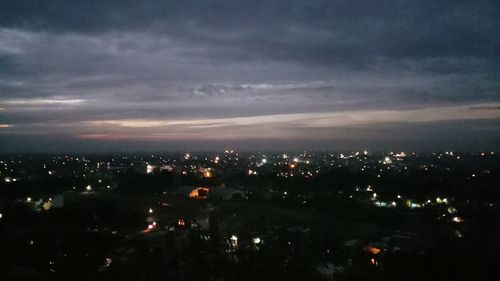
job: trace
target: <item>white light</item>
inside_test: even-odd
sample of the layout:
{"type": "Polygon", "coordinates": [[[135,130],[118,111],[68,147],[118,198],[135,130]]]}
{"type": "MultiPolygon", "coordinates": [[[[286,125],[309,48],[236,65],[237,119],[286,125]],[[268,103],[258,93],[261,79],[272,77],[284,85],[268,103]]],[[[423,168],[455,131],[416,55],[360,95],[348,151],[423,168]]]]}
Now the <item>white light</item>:
{"type": "Polygon", "coordinates": [[[105,258],[105,262],[104,267],[110,267],[112,263],[112,259],[110,258],[105,258]]]}
{"type": "Polygon", "coordinates": [[[0,219],[4,218],[3,217],[3,214],[1,212],[0,214],[0,219]]]}
{"type": "Polygon", "coordinates": [[[261,243],[261,239],[258,237],[254,238],[253,237],[253,242],[254,244],[258,244],[261,243]]]}
{"type": "Polygon", "coordinates": [[[26,201],[29,202],[33,201],[32,200],[32,198],[31,197],[27,197],[26,201]]]}
{"type": "Polygon", "coordinates": [[[149,210],[149,213],[153,213],[153,209],[151,207],[149,210]]]}

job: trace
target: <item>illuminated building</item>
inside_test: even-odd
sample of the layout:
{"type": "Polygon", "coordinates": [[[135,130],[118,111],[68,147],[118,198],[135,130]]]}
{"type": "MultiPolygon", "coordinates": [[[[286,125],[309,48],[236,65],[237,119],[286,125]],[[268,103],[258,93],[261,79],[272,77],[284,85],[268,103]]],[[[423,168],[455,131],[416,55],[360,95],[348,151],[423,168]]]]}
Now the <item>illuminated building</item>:
{"type": "Polygon", "coordinates": [[[195,189],[194,189],[190,192],[188,196],[192,199],[205,199],[208,197],[209,189],[210,188],[203,187],[199,187],[195,189]]]}

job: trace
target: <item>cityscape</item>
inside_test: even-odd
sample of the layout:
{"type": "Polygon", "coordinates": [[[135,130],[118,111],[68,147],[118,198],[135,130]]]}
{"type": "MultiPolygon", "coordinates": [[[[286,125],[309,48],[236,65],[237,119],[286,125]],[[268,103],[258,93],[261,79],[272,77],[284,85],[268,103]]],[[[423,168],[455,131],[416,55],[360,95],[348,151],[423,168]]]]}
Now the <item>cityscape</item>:
{"type": "Polygon", "coordinates": [[[500,163],[496,152],[460,153],[451,151],[431,153],[398,152],[374,153],[365,150],[356,152],[248,153],[229,149],[218,153],[79,155],[15,155],[1,157],[0,241],[2,250],[2,270],[9,280],[273,280],[281,279],[298,280],[462,280],[473,278],[492,280],[499,276],[496,264],[498,249],[500,198],[498,188],[500,163]]]}
{"type": "Polygon", "coordinates": [[[166,281],[278,281],[289,280],[306,281],[500,281],[500,7],[499,0],[119,0],[0,0],[0,281],[166,281]]]}

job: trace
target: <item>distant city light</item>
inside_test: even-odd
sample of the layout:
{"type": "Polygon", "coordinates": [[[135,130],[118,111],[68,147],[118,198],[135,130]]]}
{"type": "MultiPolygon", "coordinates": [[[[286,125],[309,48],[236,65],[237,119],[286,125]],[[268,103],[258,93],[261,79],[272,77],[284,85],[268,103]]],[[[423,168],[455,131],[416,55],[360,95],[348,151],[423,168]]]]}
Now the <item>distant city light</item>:
{"type": "Polygon", "coordinates": [[[229,238],[230,242],[230,243],[233,249],[237,247],[238,247],[238,237],[234,235],[233,235],[229,238]]]}
{"type": "Polygon", "coordinates": [[[392,162],[392,161],[389,157],[385,157],[383,161],[383,164],[391,164],[392,162]]]}
{"type": "Polygon", "coordinates": [[[404,152],[400,152],[400,153],[393,155],[398,158],[402,158],[406,157],[406,153],[404,152]]]}
{"type": "Polygon", "coordinates": [[[212,176],[212,172],[210,170],[206,170],[203,175],[205,178],[211,178],[212,176]]]}
{"type": "Polygon", "coordinates": [[[112,263],[112,259],[110,258],[105,258],[104,268],[105,267],[110,267],[112,263]]]}

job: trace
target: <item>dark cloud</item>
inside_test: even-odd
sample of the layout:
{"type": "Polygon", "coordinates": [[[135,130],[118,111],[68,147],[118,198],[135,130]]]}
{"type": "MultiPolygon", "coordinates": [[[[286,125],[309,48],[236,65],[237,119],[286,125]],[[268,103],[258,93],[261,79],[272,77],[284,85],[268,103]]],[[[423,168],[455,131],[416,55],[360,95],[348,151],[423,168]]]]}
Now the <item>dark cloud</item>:
{"type": "MultiPolygon", "coordinates": [[[[326,1],[290,0],[286,1],[220,0],[216,1],[174,0],[121,1],[75,0],[29,1],[4,0],[0,2],[0,135],[52,134],[75,138],[81,133],[91,134],[85,122],[113,120],[151,120],[155,122],[236,118],[296,114],[349,112],[394,111],[408,110],[468,105],[475,107],[496,106],[500,96],[500,5],[497,1],[326,1]]],[[[322,130],[289,126],[276,133],[299,139],[304,134],[310,135],[310,141],[325,140],[322,130]]],[[[364,138],[367,129],[352,128],[348,136],[364,138]]],[[[238,127],[222,132],[225,137],[238,136],[238,127]]],[[[339,134],[328,135],[330,142],[339,138],[339,134]]],[[[430,134],[439,142],[439,134],[430,134]]],[[[131,132],[118,132],[129,137],[131,132]]],[[[491,125],[499,119],[490,118],[491,125]]],[[[181,131],[187,135],[193,132],[181,131]]]]}

